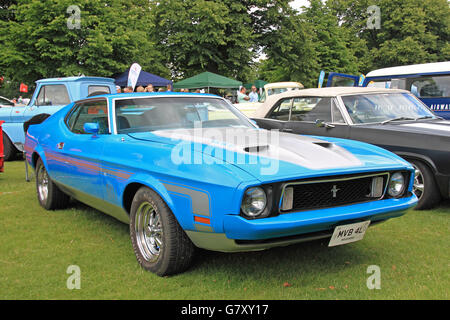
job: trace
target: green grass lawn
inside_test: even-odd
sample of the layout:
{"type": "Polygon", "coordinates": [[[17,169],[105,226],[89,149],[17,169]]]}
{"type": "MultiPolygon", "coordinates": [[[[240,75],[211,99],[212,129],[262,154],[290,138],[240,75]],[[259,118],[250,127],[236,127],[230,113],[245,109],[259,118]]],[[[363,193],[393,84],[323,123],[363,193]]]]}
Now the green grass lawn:
{"type": "Polygon", "coordinates": [[[129,237],[128,226],[104,214],[77,203],[70,209],[58,211],[46,211],[37,203],[34,178],[30,183],[25,182],[23,161],[6,162],[4,173],[0,174],[0,299],[218,299],[450,299],[449,269],[450,265],[449,234],[450,206],[448,202],[433,211],[410,211],[405,215],[369,229],[362,241],[332,248],[327,248],[327,241],[318,241],[258,252],[229,254],[204,251],[199,251],[194,264],[187,272],[175,276],[162,278],[141,269],[135,258],[129,237]],[[66,272],[69,265],[78,265],[81,271],[81,290],[69,290],[65,284],[69,276],[66,272]],[[371,265],[378,265],[381,271],[381,290],[368,290],[366,283],[368,277],[367,268],[371,265]]]}

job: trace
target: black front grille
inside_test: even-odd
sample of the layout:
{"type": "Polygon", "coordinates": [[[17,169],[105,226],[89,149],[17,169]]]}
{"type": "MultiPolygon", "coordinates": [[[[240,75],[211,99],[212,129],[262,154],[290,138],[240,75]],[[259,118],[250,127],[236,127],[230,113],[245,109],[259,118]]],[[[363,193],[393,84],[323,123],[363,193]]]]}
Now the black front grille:
{"type": "MultiPolygon", "coordinates": [[[[294,184],[288,184],[285,188],[293,188],[292,196],[293,194],[292,209],[285,211],[298,211],[311,209],[324,208],[376,200],[380,198],[371,196],[372,183],[374,178],[375,177],[372,176],[368,177],[356,177],[351,179],[347,179],[330,181],[323,181],[294,184]]],[[[383,191],[387,181],[387,174],[383,178],[383,191]]]]}

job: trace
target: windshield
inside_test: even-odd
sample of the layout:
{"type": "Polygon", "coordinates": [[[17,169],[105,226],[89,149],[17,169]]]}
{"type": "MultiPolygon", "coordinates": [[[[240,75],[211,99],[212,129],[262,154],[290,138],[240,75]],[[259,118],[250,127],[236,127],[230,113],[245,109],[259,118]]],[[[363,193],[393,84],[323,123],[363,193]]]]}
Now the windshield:
{"type": "Polygon", "coordinates": [[[197,128],[200,126],[204,128],[227,127],[254,127],[248,119],[230,106],[227,102],[221,99],[208,97],[190,97],[180,96],[178,97],[144,98],[137,98],[116,100],[115,106],[117,129],[117,133],[129,133],[161,130],[184,129],[197,128]]]}
{"type": "Polygon", "coordinates": [[[342,96],[342,99],[349,115],[355,124],[362,123],[372,123],[383,122],[396,119],[401,120],[413,120],[421,118],[437,118],[430,110],[411,94],[403,93],[379,93],[375,94],[368,94],[360,95],[342,96]]]}

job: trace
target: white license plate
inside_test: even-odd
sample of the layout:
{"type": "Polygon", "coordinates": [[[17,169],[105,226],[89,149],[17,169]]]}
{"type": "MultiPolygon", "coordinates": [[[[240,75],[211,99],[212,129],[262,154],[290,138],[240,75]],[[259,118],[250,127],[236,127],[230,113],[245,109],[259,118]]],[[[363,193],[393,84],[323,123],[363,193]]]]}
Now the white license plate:
{"type": "Polygon", "coordinates": [[[328,246],[330,247],[349,243],[357,241],[362,240],[367,229],[369,226],[370,222],[369,220],[363,222],[345,225],[337,226],[335,229],[328,246]]]}

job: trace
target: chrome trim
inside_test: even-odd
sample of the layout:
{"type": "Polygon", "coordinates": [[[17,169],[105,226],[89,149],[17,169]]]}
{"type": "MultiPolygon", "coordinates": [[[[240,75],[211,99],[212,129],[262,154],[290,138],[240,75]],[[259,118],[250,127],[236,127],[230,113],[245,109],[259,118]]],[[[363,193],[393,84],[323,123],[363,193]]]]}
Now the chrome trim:
{"type": "Polygon", "coordinates": [[[155,208],[150,202],[144,201],[139,207],[136,212],[135,219],[135,226],[136,242],[141,254],[145,260],[151,263],[155,263],[159,258],[163,249],[163,230],[160,215],[157,208],[155,208]]]}
{"type": "MultiPolygon", "coordinates": [[[[284,194],[287,187],[295,185],[310,184],[336,182],[354,180],[372,177],[387,176],[386,184],[383,192],[382,196],[377,199],[369,200],[367,201],[374,201],[381,200],[386,194],[389,181],[391,174],[390,172],[384,172],[382,173],[374,174],[370,174],[358,176],[339,178],[332,179],[314,180],[309,180],[294,182],[288,182],[283,184],[281,194],[280,201],[278,207],[278,213],[281,214],[288,213],[291,211],[282,211],[281,208],[282,203],[284,194]]],[[[316,210],[315,208],[311,210],[316,210]]]]}
{"type": "Polygon", "coordinates": [[[336,96],[335,98],[338,103],[337,104],[338,108],[339,108],[344,119],[346,121],[346,125],[354,125],[354,124],[342,99],[342,96],[336,96]]]}
{"type": "Polygon", "coordinates": [[[339,100],[337,97],[333,97],[331,100],[332,104],[331,106],[332,122],[330,122],[334,125],[343,125],[347,126],[349,124],[348,120],[346,116],[346,110],[345,106],[342,106],[339,100]],[[333,102],[335,106],[340,113],[344,121],[344,123],[336,123],[334,118],[333,107],[333,102]],[[344,111],[342,110],[345,109],[344,111]]]}
{"type": "Polygon", "coordinates": [[[47,202],[48,196],[49,176],[43,164],[36,173],[37,187],[39,199],[42,201],[40,202],[44,204],[47,202]]]}

